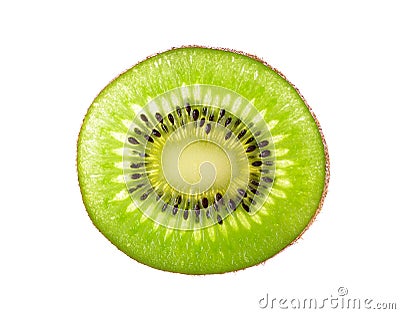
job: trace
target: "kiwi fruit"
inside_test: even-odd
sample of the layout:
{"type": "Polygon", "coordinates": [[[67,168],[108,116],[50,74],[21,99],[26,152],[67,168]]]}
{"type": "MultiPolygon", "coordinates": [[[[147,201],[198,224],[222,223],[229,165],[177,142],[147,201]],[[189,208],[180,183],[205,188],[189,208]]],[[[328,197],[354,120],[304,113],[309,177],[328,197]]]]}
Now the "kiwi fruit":
{"type": "Polygon", "coordinates": [[[94,100],[84,119],[79,136],[77,160],[78,178],[84,204],[91,219],[100,232],[120,250],[135,260],[157,269],[188,274],[207,274],[234,271],[261,263],[291,244],[306,230],[320,210],[326,194],[329,177],[329,160],[326,144],[317,120],[298,90],[279,72],[255,56],[231,50],[189,46],[169,50],[147,58],[122,74],[106,86],[94,100]]]}

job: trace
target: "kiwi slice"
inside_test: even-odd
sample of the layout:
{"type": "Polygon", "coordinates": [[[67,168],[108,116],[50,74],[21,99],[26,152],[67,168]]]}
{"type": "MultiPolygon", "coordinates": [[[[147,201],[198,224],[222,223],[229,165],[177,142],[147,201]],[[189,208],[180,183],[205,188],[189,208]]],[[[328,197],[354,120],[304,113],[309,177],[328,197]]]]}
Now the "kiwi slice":
{"type": "Polygon", "coordinates": [[[150,57],[123,73],[104,88],[91,105],[85,118],[79,135],[77,163],[79,181],[84,203],[94,225],[119,249],[137,261],[158,269],[189,274],[220,273],[242,269],[263,262],[296,240],[310,224],[322,205],[326,193],[329,176],[327,148],[317,120],[301,95],[281,74],[256,57],[233,51],[192,46],[173,49],[150,57]]]}

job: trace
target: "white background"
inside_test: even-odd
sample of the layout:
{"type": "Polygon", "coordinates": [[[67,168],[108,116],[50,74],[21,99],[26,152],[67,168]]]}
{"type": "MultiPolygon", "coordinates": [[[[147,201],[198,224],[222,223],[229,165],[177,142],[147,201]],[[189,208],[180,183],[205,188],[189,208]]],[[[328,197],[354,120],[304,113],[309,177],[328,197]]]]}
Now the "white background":
{"type": "Polygon", "coordinates": [[[396,1],[203,1],[182,1],[108,1],[2,1],[0,5],[0,146],[1,213],[0,226],[0,313],[11,313],[252,313],[271,312],[259,308],[258,301],[264,296],[294,298],[336,296],[338,287],[348,288],[348,296],[395,302],[400,309],[399,204],[399,87],[400,57],[399,38],[400,22],[396,1]],[[77,137],[82,119],[93,98],[113,78],[150,54],[186,44],[194,44],[230,48],[256,54],[284,73],[301,91],[317,115],[326,137],[331,158],[331,183],[324,208],[313,225],[298,242],[264,264],[234,273],[208,276],[189,276],[162,272],[137,263],[120,252],[93,227],[82,204],[75,167],[77,137]]]}

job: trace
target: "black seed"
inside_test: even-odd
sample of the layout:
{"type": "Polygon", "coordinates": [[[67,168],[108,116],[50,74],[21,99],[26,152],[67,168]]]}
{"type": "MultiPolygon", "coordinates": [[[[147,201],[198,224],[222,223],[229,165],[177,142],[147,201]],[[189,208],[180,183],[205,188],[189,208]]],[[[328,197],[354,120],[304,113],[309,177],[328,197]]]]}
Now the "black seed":
{"type": "Polygon", "coordinates": [[[228,207],[232,210],[235,211],[236,209],[236,205],[235,203],[231,198],[228,203],[228,207]]]}
{"type": "Polygon", "coordinates": [[[220,215],[217,215],[217,220],[220,225],[224,224],[223,223],[223,221],[220,215]]]}
{"type": "Polygon", "coordinates": [[[161,127],[165,133],[168,133],[168,129],[166,125],[165,124],[161,124],[161,127]]]}
{"type": "Polygon", "coordinates": [[[183,217],[186,221],[188,218],[189,212],[187,209],[184,211],[183,217]]]}
{"type": "Polygon", "coordinates": [[[142,200],[142,201],[146,199],[147,199],[147,198],[149,194],[147,193],[143,193],[145,194],[141,195],[140,200],[142,200]]]}
{"type": "Polygon", "coordinates": [[[139,173],[135,173],[133,174],[132,174],[131,178],[134,179],[138,179],[143,175],[139,173]]]}
{"type": "Polygon", "coordinates": [[[231,117],[228,117],[225,122],[225,127],[226,127],[231,123],[232,119],[231,117]]]}
{"type": "Polygon", "coordinates": [[[211,129],[211,124],[207,124],[205,128],[205,131],[208,135],[210,133],[211,129]]]}
{"type": "Polygon", "coordinates": [[[251,164],[254,166],[261,166],[262,164],[262,162],[260,161],[255,161],[251,164]]]}
{"type": "Polygon", "coordinates": [[[249,198],[250,203],[254,205],[256,204],[255,200],[251,198],[249,198]]]}
{"type": "Polygon", "coordinates": [[[241,121],[239,118],[237,121],[236,119],[234,126],[237,127],[241,122],[241,121]]]}
{"type": "Polygon", "coordinates": [[[134,128],[134,132],[139,135],[143,134],[142,133],[142,131],[140,129],[136,128],[134,128]]]}
{"type": "Polygon", "coordinates": [[[248,125],[248,127],[249,129],[253,127],[254,125],[253,121],[252,123],[251,121],[248,125]]]}
{"type": "Polygon", "coordinates": [[[205,122],[205,118],[203,118],[205,117],[201,118],[199,125],[201,128],[203,126],[205,122]]]}
{"type": "Polygon", "coordinates": [[[261,133],[261,131],[256,131],[254,134],[256,137],[260,135],[261,133]]]}
{"type": "Polygon", "coordinates": [[[268,145],[270,143],[266,140],[264,140],[259,143],[259,147],[263,147],[268,145]]]}
{"type": "Polygon", "coordinates": [[[154,129],[152,130],[152,134],[156,136],[157,137],[161,137],[161,134],[158,130],[154,129]]]}
{"type": "Polygon", "coordinates": [[[209,121],[214,121],[214,114],[212,114],[214,113],[210,114],[209,119],[209,121]]]}
{"type": "Polygon", "coordinates": [[[194,209],[196,216],[199,216],[200,214],[200,206],[197,204],[195,204],[194,209]]]}
{"type": "Polygon", "coordinates": [[[220,121],[225,114],[225,109],[221,109],[219,113],[219,117],[218,121],[220,121]]]}
{"type": "Polygon", "coordinates": [[[176,110],[179,117],[181,117],[182,116],[181,109],[178,107],[176,107],[176,110]]]}
{"type": "Polygon", "coordinates": [[[174,118],[172,114],[170,114],[172,113],[168,114],[168,118],[171,124],[174,125],[174,118]]]}
{"type": "Polygon", "coordinates": [[[155,115],[155,117],[157,121],[162,123],[163,119],[163,118],[160,113],[157,112],[155,115]]]}
{"type": "Polygon", "coordinates": [[[254,151],[256,148],[256,146],[252,145],[250,146],[248,146],[248,148],[246,150],[247,153],[254,151]]]}
{"type": "Polygon", "coordinates": [[[206,115],[207,113],[207,107],[203,107],[202,110],[203,115],[206,115]]]}
{"type": "Polygon", "coordinates": [[[139,168],[143,166],[143,163],[135,163],[137,164],[133,163],[129,166],[132,168],[139,168]]]}
{"type": "Polygon", "coordinates": [[[175,215],[176,215],[178,211],[178,207],[176,206],[174,206],[172,210],[172,214],[175,215]]]}
{"type": "Polygon", "coordinates": [[[145,121],[143,122],[148,122],[148,119],[145,114],[141,114],[140,116],[141,120],[145,121]]]}
{"type": "Polygon", "coordinates": [[[217,192],[219,193],[216,193],[215,198],[218,203],[222,198],[222,197],[221,193],[217,192]]]}
{"type": "Polygon", "coordinates": [[[154,142],[153,138],[148,135],[144,135],[144,138],[148,141],[154,143],[154,142]]]}
{"type": "Polygon", "coordinates": [[[150,156],[146,153],[139,153],[139,156],[142,157],[148,157],[150,156]]]}
{"type": "Polygon", "coordinates": [[[203,208],[207,208],[208,206],[208,199],[207,198],[203,198],[202,200],[202,204],[203,208]]]}
{"type": "Polygon", "coordinates": [[[217,211],[219,210],[217,203],[214,203],[213,206],[216,212],[217,211]]]}
{"type": "Polygon", "coordinates": [[[273,161],[265,161],[265,165],[270,166],[274,165],[273,164],[273,161]]]}
{"type": "Polygon", "coordinates": [[[129,143],[134,144],[139,144],[139,143],[136,139],[132,137],[128,137],[128,139],[129,143]]]}
{"type": "Polygon", "coordinates": [[[266,157],[270,156],[271,153],[270,150],[264,150],[264,151],[260,153],[260,157],[266,157]]]}
{"type": "Polygon", "coordinates": [[[199,116],[199,112],[198,109],[194,109],[192,113],[192,114],[194,121],[198,121],[197,120],[199,116]]]}
{"type": "Polygon", "coordinates": [[[181,195],[178,195],[175,200],[175,204],[177,205],[181,204],[182,199],[181,195]]]}
{"type": "Polygon", "coordinates": [[[132,193],[144,186],[146,185],[144,184],[141,184],[137,185],[138,186],[132,188],[127,191],[130,193],[132,193]]]}
{"type": "Polygon", "coordinates": [[[251,180],[250,183],[256,186],[259,186],[259,182],[255,180],[251,180]]]}
{"type": "Polygon", "coordinates": [[[272,183],[273,181],[273,179],[269,177],[262,177],[262,180],[268,183],[272,183]]]}
{"type": "Polygon", "coordinates": [[[190,114],[191,108],[189,103],[186,103],[186,104],[185,108],[188,114],[189,116],[190,114]]]}
{"type": "Polygon", "coordinates": [[[245,203],[242,202],[242,206],[245,211],[249,213],[250,211],[249,205],[248,207],[245,203]]]}
{"type": "Polygon", "coordinates": [[[232,131],[228,131],[226,135],[225,136],[225,140],[228,140],[232,135],[232,131]]]}
{"type": "Polygon", "coordinates": [[[163,212],[167,209],[168,205],[169,204],[165,203],[164,204],[162,207],[162,212],[163,212]]]}
{"type": "Polygon", "coordinates": [[[209,218],[211,217],[210,212],[210,210],[207,210],[206,213],[206,217],[209,218]]]}
{"type": "Polygon", "coordinates": [[[254,140],[254,137],[250,137],[246,142],[245,144],[248,144],[254,140]]]}
{"type": "Polygon", "coordinates": [[[245,129],[244,129],[241,131],[240,132],[237,137],[239,139],[240,139],[246,134],[247,130],[245,129]]]}
{"type": "Polygon", "coordinates": [[[163,195],[163,192],[162,191],[158,191],[156,195],[156,199],[157,201],[160,200],[163,195]]]}
{"type": "Polygon", "coordinates": [[[246,191],[240,188],[236,190],[238,191],[238,192],[242,197],[246,197],[247,195],[246,191]]]}
{"type": "Polygon", "coordinates": [[[261,193],[256,189],[253,188],[249,190],[251,191],[251,192],[256,195],[259,195],[261,193]]]}

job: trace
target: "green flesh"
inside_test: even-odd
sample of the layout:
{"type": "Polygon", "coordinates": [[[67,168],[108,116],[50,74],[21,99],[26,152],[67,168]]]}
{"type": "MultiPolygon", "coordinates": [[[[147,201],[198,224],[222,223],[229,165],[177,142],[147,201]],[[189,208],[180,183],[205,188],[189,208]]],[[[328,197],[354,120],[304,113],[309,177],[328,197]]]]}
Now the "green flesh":
{"type": "Polygon", "coordinates": [[[307,106],[294,88],[276,72],[258,60],[238,53],[212,49],[190,47],[168,51],[150,58],[138,64],[111,82],[95,99],[84,120],[78,142],[78,173],[83,200],[90,217],[97,228],[118,248],[137,261],[162,270],[191,274],[221,273],[245,268],[263,262],[293,242],[309,224],[322,204],[327,182],[327,160],[326,149],[319,129],[307,106]],[[262,207],[257,212],[249,214],[240,208],[226,216],[223,224],[216,224],[197,229],[180,230],[168,227],[143,214],[131,197],[124,179],[123,155],[127,134],[135,117],[138,106],[143,107],[153,99],[183,85],[189,86],[197,84],[213,85],[230,90],[251,101],[263,117],[268,126],[274,147],[274,182],[262,207]]]}

